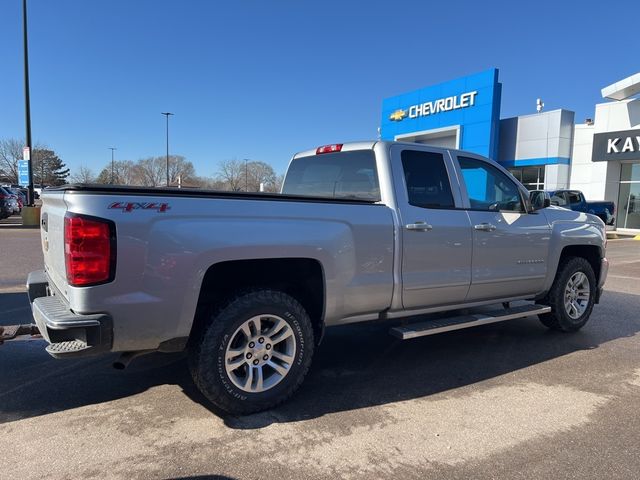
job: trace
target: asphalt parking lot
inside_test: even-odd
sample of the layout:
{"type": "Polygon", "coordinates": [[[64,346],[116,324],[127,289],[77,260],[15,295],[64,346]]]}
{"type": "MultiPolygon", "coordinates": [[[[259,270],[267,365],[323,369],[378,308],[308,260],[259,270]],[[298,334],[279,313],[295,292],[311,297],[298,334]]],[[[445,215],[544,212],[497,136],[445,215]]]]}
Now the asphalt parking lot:
{"type": "MultiPolygon", "coordinates": [[[[385,325],[364,324],[330,330],[298,395],[275,411],[239,418],[224,416],[211,410],[192,384],[183,357],[157,354],[141,358],[124,371],[111,369],[114,356],[62,361],[49,358],[42,341],[8,343],[0,347],[0,477],[4,479],[85,478],[236,478],[240,479],[363,478],[439,479],[498,478],[638,478],[640,466],[640,240],[614,240],[607,246],[611,267],[605,293],[589,324],[577,334],[549,333],[534,317],[403,342],[389,336],[385,325]]],[[[29,323],[30,313],[23,285],[28,272],[42,267],[38,230],[0,228],[0,324],[29,323]]]]}

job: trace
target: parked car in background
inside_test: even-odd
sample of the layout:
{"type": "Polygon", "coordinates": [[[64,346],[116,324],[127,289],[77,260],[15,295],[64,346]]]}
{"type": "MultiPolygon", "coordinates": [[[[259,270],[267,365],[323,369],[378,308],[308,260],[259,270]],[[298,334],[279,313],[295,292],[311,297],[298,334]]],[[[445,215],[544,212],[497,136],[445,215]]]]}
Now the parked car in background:
{"type": "Polygon", "coordinates": [[[583,193],[578,190],[555,190],[551,191],[535,190],[529,194],[533,205],[542,205],[544,198],[548,198],[551,205],[563,207],[575,211],[589,213],[597,216],[607,225],[612,227],[615,223],[615,203],[608,201],[587,201],[583,193]]]}
{"type": "Polygon", "coordinates": [[[5,187],[8,191],[12,193],[16,196],[18,203],[19,210],[21,213],[22,208],[27,204],[27,195],[24,190],[21,189],[16,187],[5,187]]]}
{"type": "Polygon", "coordinates": [[[10,198],[0,191],[0,220],[7,218],[13,214],[13,208],[10,203],[10,198]]]}
{"type": "Polygon", "coordinates": [[[5,218],[11,215],[20,213],[20,208],[18,202],[17,195],[13,194],[11,191],[4,187],[0,187],[0,202],[2,202],[2,212],[1,216],[5,218]]]}
{"type": "Polygon", "coordinates": [[[25,205],[27,203],[28,191],[26,188],[18,187],[11,187],[11,191],[18,195],[22,200],[25,205]]]}

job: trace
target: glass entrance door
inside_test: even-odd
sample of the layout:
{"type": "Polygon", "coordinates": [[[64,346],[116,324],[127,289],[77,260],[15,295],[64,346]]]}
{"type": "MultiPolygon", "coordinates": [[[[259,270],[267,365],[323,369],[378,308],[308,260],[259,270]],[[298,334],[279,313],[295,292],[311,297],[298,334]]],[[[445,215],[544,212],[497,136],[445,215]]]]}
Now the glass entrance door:
{"type": "Polygon", "coordinates": [[[623,164],[621,170],[621,179],[618,202],[618,210],[616,224],[618,228],[636,229],[640,229],[640,163],[634,164],[623,164]]]}

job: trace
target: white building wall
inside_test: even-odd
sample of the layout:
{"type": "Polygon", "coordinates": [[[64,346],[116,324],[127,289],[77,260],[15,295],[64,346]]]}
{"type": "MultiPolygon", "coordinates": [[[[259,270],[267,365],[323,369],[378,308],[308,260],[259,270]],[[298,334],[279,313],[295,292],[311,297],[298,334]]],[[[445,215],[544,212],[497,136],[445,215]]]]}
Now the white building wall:
{"type": "Polygon", "coordinates": [[[595,130],[595,125],[580,124],[576,124],[574,130],[574,136],[573,153],[570,177],[570,188],[582,190],[586,198],[592,200],[603,199],[605,194],[605,185],[603,181],[606,175],[606,168],[607,166],[605,162],[592,162],[593,137],[595,130]]]}
{"type": "Polygon", "coordinates": [[[607,102],[596,105],[593,125],[575,124],[573,139],[573,152],[570,176],[570,188],[582,190],[588,200],[604,200],[618,202],[618,198],[620,174],[620,162],[612,161],[592,161],[593,134],[612,131],[627,130],[640,127],[640,99],[631,99],[629,100],[607,102]]]}
{"type": "Polygon", "coordinates": [[[570,165],[562,164],[545,165],[545,189],[550,190],[559,190],[568,188],[570,175],[570,165]]]}

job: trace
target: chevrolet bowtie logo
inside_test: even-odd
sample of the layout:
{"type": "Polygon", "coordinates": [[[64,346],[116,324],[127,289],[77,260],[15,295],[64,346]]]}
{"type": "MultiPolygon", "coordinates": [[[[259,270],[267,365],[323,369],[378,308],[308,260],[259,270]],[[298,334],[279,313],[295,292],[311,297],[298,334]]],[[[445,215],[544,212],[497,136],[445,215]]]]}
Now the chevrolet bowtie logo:
{"type": "Polygon", "coordinates": [[[398,109],[389,116],[390,121],[400,121],[407,116],[407,111],[402,109],[398,109]]]}

